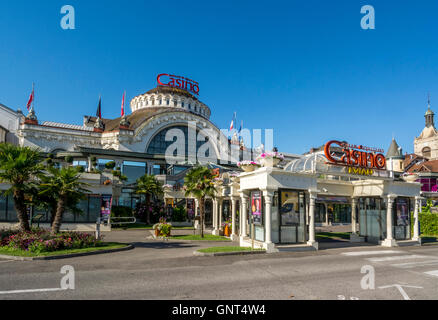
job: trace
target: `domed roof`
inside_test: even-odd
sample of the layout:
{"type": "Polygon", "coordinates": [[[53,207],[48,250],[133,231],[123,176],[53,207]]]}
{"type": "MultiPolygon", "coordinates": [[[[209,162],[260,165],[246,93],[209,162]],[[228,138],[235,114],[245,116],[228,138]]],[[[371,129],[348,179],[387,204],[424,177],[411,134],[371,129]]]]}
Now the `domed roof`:
{"type": "Polygon", "coordinates": [[[431,107],[429,107],[425,114],[425,116],[430,115],[434,115],[434,112],[429,108],[431,107]]]}

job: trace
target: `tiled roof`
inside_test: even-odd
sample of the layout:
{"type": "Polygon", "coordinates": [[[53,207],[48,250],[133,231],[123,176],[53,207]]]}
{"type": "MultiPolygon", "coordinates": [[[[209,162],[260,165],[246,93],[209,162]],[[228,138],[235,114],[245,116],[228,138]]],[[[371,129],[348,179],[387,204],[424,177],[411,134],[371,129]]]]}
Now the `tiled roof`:
{"type": "Polygon", "coordinates": [[[407,172],[414,173],[426,172],[430,173],[438,173],[438,160],[430,160],[432,161],[427,161],[414,164],[412,167],[407,170],[407,172]]]}
{"type": "Polygon", "coordinates": [[[55,122],[46,121],[42,123],[42,126],[54,127],[66,129],[80,130],[85,131],[93,131],[93,128],[77,125],[67,124],[63,123],[59,123],[55,122]]]}

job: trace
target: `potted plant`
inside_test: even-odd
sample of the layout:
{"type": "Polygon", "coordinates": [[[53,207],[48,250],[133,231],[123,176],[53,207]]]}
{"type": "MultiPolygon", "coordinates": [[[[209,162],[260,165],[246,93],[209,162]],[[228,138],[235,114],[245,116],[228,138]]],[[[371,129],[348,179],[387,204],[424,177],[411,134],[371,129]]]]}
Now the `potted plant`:
{"type": "Polygon", "coordinates": [[[229,237],[231,234],[232,227],[232,223],[230,221],[226,221],[222,224],[224,231],[223,230],[224,236],[229,237]]]}
{"type": "Polygon", "coordinates": [[[275,152],[265,152],[263,153],[257,157],[257,159],[261,164],[262,166],[267,167],[274,167],[278,165],[283,159],[284,161],[284,157],[281,153],[275,152]]]}
{"type": "Polygon", "coordinates": [[[167,223],[165,218],[160,218],[159,223],[158,223],[153,226],[155,237],[160,237],[158,236],[165,237],[169,237],[171,233],[172,225],[169,223],[167,223]]]}
{"type": "Polygon", "coordinates": [[[405,173],[402,178],[407,182],[415,182],[419,177],[417,173],[405,173]]]}
{"type": "Polygon", "coordinates": [[[260,167],[260,164],[256,162],[252,161],[242,161],[237,163],[237,166],[246,172],[251,172],[260,167]]]}

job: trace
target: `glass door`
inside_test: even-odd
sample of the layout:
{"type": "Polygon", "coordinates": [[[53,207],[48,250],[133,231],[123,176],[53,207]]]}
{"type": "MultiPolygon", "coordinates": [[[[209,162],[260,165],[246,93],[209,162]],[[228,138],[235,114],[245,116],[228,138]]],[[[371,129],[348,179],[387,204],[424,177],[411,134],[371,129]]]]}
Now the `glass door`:
{"type": "Polygon", "coordinates": [[[280,195],[279,211],[280,229],[279,231],[280,243],[304,243],[306,239],[305,234],[305,195],[303,191],[281,190],[279,195],[280,195]]]}

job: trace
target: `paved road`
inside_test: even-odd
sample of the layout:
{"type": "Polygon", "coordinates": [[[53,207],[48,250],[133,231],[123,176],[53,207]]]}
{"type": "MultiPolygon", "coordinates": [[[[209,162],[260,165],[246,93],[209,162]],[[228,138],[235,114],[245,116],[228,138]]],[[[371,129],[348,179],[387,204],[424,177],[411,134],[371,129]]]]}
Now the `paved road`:
{"type": "MultiPolygon", "coordinates": [[[[73,266],[76,272],[75,290],[29,293],[16,293],[0,294],[0,299],[229,299],[344,299],[434,299],[438,299],[438,246],[385,249],[375,246],[347,248],[327,249],[316,252],[285,252],[268,255],[213,257],[193,257],[192,252],[199,247],[212,246],[212,243],[166,242],[145,240],[144,232],[129,232],[111,233],[106,240],[118,240],[123,239],[135,242],[136,248],[130,251],[60,260],[23,262],[0,260],[0,293],[5,291],[52,288],[59,288],[62,275],[59,270],[66,264],[73,266]],[[360,283],[365,274],[361,274],[361,268],[367,264],[375,269],[375,290],[363,290],[360,283]],[[379,288],[398,284],[412,287],[395,287],[379,288]]],[[[224,245],[222,242],[213,245],[224,245]]]]}

